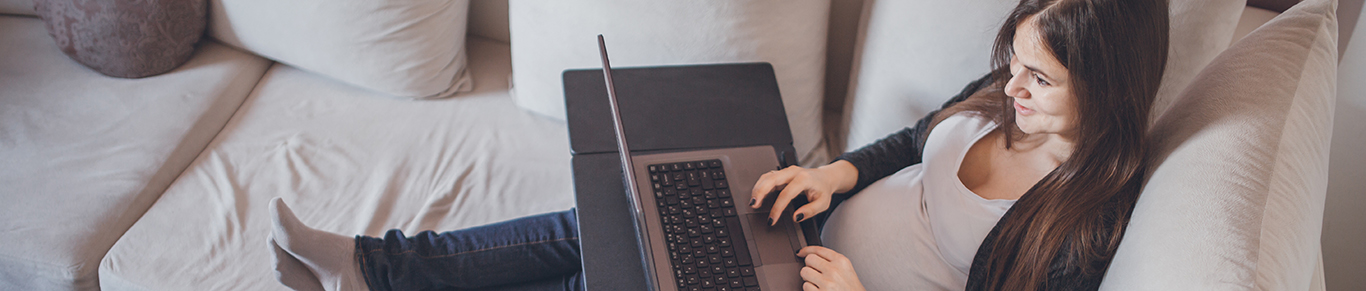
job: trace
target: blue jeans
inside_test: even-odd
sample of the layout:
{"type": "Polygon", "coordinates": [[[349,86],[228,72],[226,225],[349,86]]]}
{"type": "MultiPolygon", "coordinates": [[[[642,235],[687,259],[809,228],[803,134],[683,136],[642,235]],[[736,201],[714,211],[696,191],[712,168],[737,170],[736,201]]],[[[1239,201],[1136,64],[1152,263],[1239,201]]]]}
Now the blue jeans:
{"type": "Polygon", "coordinates": [[[398,229],[390,230],[383,238],[356,236],[356,258],[369,289],[378,291],[397,290],[583,290],[576,213],[574,209],[565,211],[532,216],[476,227],[440,233],[426,230],[408,238],[398,229]]]}

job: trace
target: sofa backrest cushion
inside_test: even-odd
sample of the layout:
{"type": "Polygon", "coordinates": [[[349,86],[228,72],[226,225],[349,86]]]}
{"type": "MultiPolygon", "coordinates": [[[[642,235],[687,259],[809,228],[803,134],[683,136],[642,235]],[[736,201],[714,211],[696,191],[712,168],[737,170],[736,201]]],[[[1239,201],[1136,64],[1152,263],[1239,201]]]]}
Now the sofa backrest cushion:
{"type": "Polygon", "coordinates": [[[1150,175],[1141,194],[1126,233],[1101,287],[1105,290],[1309,290],[1318,259],[1327,176],[1328,147],[1331,135],[1337,71],[1335,0],[1308,0],[1279,16],[1230,47],[1196,77],[1151,130],[1150,175]]]}
{"type": "MultiPolygon", "coordinates": [[[[1015,0],[973,0],[951,1],[925,0],[868,1],[864,16],[863,36],[850,86],[851,90],[844,106],[847,129],[844,146],[846,150],[858,148],[915,122],[930,111],[937,109],[969,82],[987,73],[992,42],[1008,12],[1020,2],[1015,0]]],[[[1170,0],[1171,35],[1167,66],[1154,110],[1161,108],[1210,60],[1229,45],[1245,1],[1170,0]]]]}
{"type": "Polygon", "coordinates": [[[565,119],[562,73],[567,69],[602,68],[595,35],[604,35],[613,67],[677,65],[732,62],[770,62],[774,68],[799,159],[807,165],[828,161],[828,156],[822,146],[821,107],[823,98],[826,34],[831,1],[734,1],[726,0],[670,1],[593,0],[585,1],[551,1],[513,1],[509,3],[514,99],[518,105],[530,111],[557,119],[565,119]]]}
{"type": "Polygon", "coordinates": [[[36,15],[34,8],[34,4],[33,0],[0,0],[0,14],[25,15],[36,15]]]}
{"type": "Polygon", "coordinates": [[[271,0],[210,0],[209,35],[225,43],[282,63],[380,93],[403,98],[438,98],[473,89],[468,71],[464,42],[467,22],[468,0],[435,1],[413,0],[346,0],[342,1],[316,0],[275,1],[271,0]]]}
{"type": "Polygon", "coordinates": [[[74,60],[104,75],[123,78],[140,78],[159,74],[172,70],[188,60],[205,29],[206,15],[206,0],[100,1],[55,0],[39,0],[34,7],[61,51],[74,60]]]}

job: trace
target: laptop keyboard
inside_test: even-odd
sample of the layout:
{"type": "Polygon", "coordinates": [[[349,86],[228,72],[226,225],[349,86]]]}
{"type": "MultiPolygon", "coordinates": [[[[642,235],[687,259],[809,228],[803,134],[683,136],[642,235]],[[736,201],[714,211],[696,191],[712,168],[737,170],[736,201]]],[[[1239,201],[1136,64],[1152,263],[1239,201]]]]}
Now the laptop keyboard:
{"type": "Polygon", "coordinates": [[[758,282],[747,245],[720,159],[699,161],[648,165],[650,176],[669,251],[669,255],[679,290],[698,291],[710,290],[719,291],[748,291],[759,290],[758,282]]]}

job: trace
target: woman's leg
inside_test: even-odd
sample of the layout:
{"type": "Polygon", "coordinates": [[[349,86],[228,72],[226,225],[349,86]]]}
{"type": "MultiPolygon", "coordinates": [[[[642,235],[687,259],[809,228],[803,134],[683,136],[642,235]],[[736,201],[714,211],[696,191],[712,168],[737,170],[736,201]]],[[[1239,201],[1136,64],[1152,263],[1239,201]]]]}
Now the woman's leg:
{"type": "MultiPolygon", "coordinates": [[[[580,269],[580,254],[575,210],[531,216],[473,228],[440,233],[425,230],[409,238],[398,230],[391,230],[382,238],[356,236],[355,241],[355,258],[365,282],[374,290],[419,290],[439,288],[476,289],[495,287],[509,287],[558,278],[572,278],[580,269]]],[[[534,286],[565,286],[569,284],[544,284],[534,286]]]]}
{"type": "Polygon", "coordinates": [[[557,290],[583,290],[584,284],[582,277],[582,272],[578,272],[573,274],[533,282],[505,285],[478,289],[475,291],[534,291],[557,290]]]}
{"type": "Polygon", "coordinates": [[[317,290],[338,291],[367,290],[354,259],[355,241],[349,237],[310,228],[298,220],[292,211],[280,198],[273,198],[269,207],[273,217],[273,229],[268,243],[274,252],[278,279],[287,286],[297,290],[317,290]],[[312,278],[317,284],[309,284],[312,278]]]}
{"type": "Polygon", "coordinates": [[[515,290],[576,290],[582,287],[576,215],[575,210],[533,216],[489,225],[442,233],[426,231],[407,238],[394,229],[383,238],[357,236],[353,238],[314,229],[302,224],[280,199],[271,200],[270,209],[274,216],[274,229],[268,243],[275,255],[278,280],[295,290],[417,290],[437,288],[448,289],[515,290]]]}

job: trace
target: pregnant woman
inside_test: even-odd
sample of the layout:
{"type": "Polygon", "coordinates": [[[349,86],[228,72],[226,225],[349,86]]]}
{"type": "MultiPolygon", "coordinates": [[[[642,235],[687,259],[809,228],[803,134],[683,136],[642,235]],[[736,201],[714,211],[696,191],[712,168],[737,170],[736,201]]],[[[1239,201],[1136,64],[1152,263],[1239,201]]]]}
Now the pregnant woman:
{"type": "MultiPolygon", "coordinates": [[[[774,203],[771,219],[816,220],[830,248],[813,246],[798,251],[807,266],[801,270],[805,290],[1096,290],[1122,237],[1143,180],[1146,121],[1166,63],[1168,23],[1166,0],[1022,0],[1005,20],[992,47],[992,72],[972,83],[942,109],[906,129],[818,168],[791,167],[763,175],[753,188],[752,208],[774,203]],[[791,218],[777,216],[799,195],[811,202],[796,208],[791,218]]],[[[411,237],[393,229],[383,237],[345,236],[307,228],[278,198],[270,202],[275,224],[269,243],[276,256],[278,277],[285,285],[298,290],[400,290],[447,289],[524,290],[575,290],[582,287],[574,210],[528,217],[475,228],[438,233],[425,231],[411,237]]]]}

